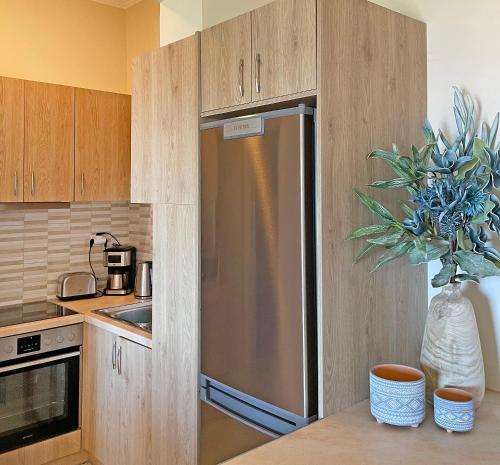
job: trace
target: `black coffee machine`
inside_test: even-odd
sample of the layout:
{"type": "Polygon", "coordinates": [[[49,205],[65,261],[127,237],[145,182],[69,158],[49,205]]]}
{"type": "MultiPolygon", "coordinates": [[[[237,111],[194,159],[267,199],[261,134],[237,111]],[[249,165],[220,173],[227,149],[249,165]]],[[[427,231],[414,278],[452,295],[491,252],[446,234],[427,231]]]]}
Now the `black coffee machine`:
{"type": "Polygon", "coordinates": [[[104,264],[108,269],[107,285],[104,291],[105,295],[126,295],[132,293],[134,289],[136,254],[136,248],[131,246],[114,245],[104,250],[104,264]]]}

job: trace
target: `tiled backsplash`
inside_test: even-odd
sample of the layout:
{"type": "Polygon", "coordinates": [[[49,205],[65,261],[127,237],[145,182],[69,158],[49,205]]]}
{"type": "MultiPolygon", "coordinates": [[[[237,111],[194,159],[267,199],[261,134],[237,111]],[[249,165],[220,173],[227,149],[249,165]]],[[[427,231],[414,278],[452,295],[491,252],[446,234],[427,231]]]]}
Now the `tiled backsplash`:
{"type": "MultiPolygon", "coordinates": [[[[152,244],[152,222],[150,206],[124,203],[97,203],[87,204],[73,203],[71,204],[41,206],[0,204],[0,307],[25,302],[44,300],[55,296],[58,275],[66,272],[89,271],[88,258],[88,250],[90,235],[97,232],[106,231],[115,235],[121,243],[136,246],[138,251],[138,261],[151,260],[152,244]]],[[[100,288],[105,286],[106,270],[103,265],[103,246],[94,246],[92,254],[92,263],[99,279],[98,284],[100,288]]]]}

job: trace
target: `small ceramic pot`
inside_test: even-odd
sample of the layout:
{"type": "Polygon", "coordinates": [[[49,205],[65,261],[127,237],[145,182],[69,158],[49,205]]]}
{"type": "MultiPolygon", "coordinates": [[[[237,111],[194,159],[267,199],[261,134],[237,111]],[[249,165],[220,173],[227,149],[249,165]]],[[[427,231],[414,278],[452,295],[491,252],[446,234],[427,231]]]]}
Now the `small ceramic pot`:
{"type": "Polygon", "coordinates": [[[375,366],[370,373],[370,405],[372,414],[378,422],[392,425],[417,427],[425,420],[425,376],[423,372],[414,368],[400,365],[388,364],[375,366]]]}
{"type": "Polygon", "coordinates": [[[448,432],[467,432],[472,430],[474,426],[475,412],[475,406],[473,396],[468,392],[460,389],[450,388],[441,388],[434,391],[434,419],[436,424],[448,432]]]}

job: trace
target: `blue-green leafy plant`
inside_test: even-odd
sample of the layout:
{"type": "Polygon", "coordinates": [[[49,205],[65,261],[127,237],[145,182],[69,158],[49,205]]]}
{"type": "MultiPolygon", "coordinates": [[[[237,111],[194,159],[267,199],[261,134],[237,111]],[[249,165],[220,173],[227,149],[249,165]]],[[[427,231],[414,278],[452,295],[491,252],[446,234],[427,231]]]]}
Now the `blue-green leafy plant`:
{"type": "Polygon", "coordinates": [[[376,150],[369,155],[369,159],[380,159],[386,162],[397,175],[395,179],[373,182],[369,187],[379,189],[407,189],[409,200],[400,202],[403,218],[399,219],[375,199],[357,190],[354,191],[361,201],[379,220],[378,224],[361,228],[348,236],[348,240],[362,238],[366,239],[367,244],[355,258],[356,263],[375,249],[385,249],[375,266],[374,271],[393,260],[408,255],[412,264],[417,265],[440,259],[443,269],[431,280],[434,288],[464,281],[478,282],[482,278],[500,275],[500,252],[488,245],[489,237],[487,230],[500,236],[500,203],[498,190],[500,186],[500,145],[497,141],[500,117],[498,113],[491,125],[483,123],[480,132],[476,121],[475,108],[472,98],[455,88],[453,107],[458,135],[450,142],[441,131],[435,132],[427,120],[424,125],[425,146],[419,149],[413,145],[411,149],[411,156],[403,156],[397,146],[393,146],[392,151],[376,150]]]}

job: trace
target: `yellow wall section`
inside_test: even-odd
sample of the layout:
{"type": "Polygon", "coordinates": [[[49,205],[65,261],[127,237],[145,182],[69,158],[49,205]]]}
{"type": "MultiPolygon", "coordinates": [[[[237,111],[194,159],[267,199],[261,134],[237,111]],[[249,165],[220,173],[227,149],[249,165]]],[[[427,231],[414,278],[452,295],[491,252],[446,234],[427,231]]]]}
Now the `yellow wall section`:
{"type": "Polygon", "coordinates": [[[136,56],[144,54],[160,46],[160,3],[156,0],[144,0],[125,10],[126,32],[126,46],[127,88],[130,92],[131,80],[131,65],[132,59],[136,56]]]}
{"type": "Polygon", "coordinates": [[[101,4],[90,0],[0,0],[0,75],[24,79],[123,93],[130,93],[130,62],[133,56],[147,52],[159,46],[159,4],[157,0],[144,0],[126,10],[101,4]]]}
{"type": "Polygon", "coordinates": [[[0,75],[25,79],[119,92],[126,92],[126,54],[125,31],[125,10],[104,5],[88,0],[0,0],[0,75]]]}

